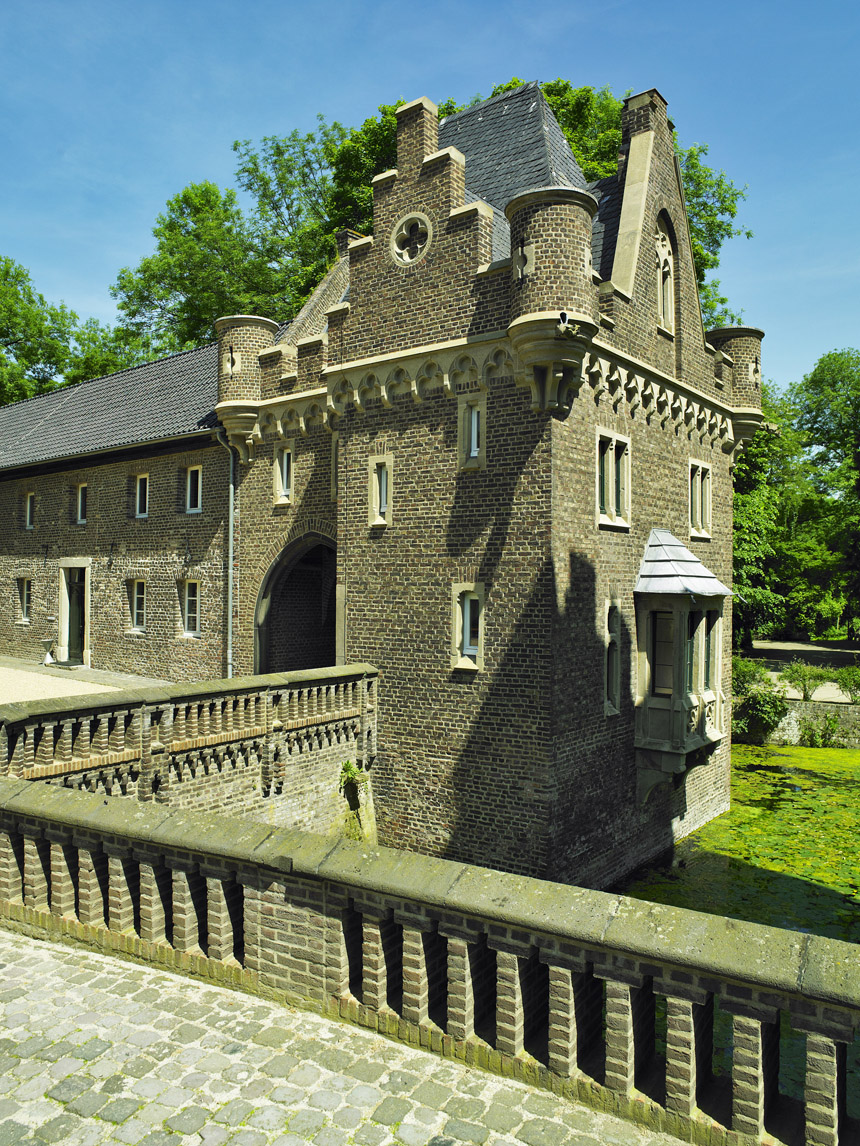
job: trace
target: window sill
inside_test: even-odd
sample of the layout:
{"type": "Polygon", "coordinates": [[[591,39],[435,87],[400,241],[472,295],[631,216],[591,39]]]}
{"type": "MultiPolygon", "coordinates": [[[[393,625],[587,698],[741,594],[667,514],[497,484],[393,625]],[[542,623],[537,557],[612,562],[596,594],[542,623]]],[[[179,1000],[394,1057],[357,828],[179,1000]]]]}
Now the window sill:
{"type": "Polygon", "coordinates": [[[272,506],[273,513],[285,513],[293,508],[293,504],[291,499],[283,498],[281,499],[273,499],[272,506]]]}
{"type": "Polygon", "coordinates": [[[617,708],[608,701],[604,701],[604,716],[609,717],[620,716],[620,709],[617,708]]]}
{"type": "Polygon", "coordinates": [[[616,518],[601,514],[598,520],[598,528],[602,530],[621,532],[629,532],[631,523],[623,518],[616,518]]]}
{"type": "Polygon", "coordinates": [[[694,541],[711,541],[711,536],[708,531],[700,531],[690,530],[690,539],[694,541]]]}
{"type": "Polygon", "coordinates": [[[145,637],[148,635],[145,629],[135,628],[124,631],[124,636],[136,638],[145,637]]]}
{"type": "Polygon", "coordinates": [[[148,513],[144,514],[135,514],[133,518],[137,521],[146,521],[149,517],[148,513]]]}
{"type": "Polygon", "coordinates": [[[370,528],[379,529],[388,527],[389,523],[387,519],[378,516],[374,520],[370,522],[370,528]]]}
{"type": "Polygon", "coordinates": [[[658,323],[657,326],[657,332],[663,337],[670,341],[674,341],[674,332],[658,323]]]}
{"type": "Polygon", "coordinates": [[[193,509],[187,508],[184,513],[188,516],[198,516],[202,514],[202,509],[200,508],[193,509]]]}
{"type": "Polygon", "coordinates": [[[178,639],[183,640],[187,639],[190,640],[200,640],[201,636],[201,632],[184,632],[179,635],[178,639]]]}
{"type": "Polygon", "coordinates": [[[478,672],[482,667],[476,660],[466,656],[461,656],[457,658],[452,658],[452,669],[459,671],[478,672]]]}
{"type": "Polygon", "coordinates": [[[15,622],[15,626],[23,628],[29,628],[31,624],[31,620],[24,618],[26,619],[20,619],[15,622]]]}
{"type": "Polygon", "coordinates": [[[485,459],[479,457],[466,459],[461,462],[460,469],[464,472],[473,472],[482,470],[486,468],[486,464],[485,459]]]}

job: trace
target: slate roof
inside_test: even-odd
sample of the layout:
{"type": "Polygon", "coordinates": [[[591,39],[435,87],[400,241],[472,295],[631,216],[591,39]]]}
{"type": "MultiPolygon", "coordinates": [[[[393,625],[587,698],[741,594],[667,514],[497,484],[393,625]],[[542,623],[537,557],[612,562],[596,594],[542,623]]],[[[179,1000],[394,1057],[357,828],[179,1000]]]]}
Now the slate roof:
{"type": "Polygon", "coordinates": [[[594,268],[605,281],[611,279],[612,270],[622,206],[623,188],[616,175],[589,184],[588,191],[598,200],[598,208],[592,224],[592,255],[594,268]]]}
{"type": "Polygon", "coordinates": [[[214,410],[217,399],[217,344],[210,345],[61,389],[21,402],[0,408],[0,470],[129,446],[204,432],[218,426],[214,410]]]}
{"type": "Polygon", "coordinates": [[[588,186],[568,144],[537,83],[533,82],[502,94],[441,120],[439,124],[439,147],[457,147],[466,157],[466,179],[474,195],[485,200],[500,211],[519,193],[529,189],[550,186],[567,186],[583,190],[588,186]]]}
{"type": "Polygon", "coordinates": [[[708,570],[697,556],[665,529],[652,529],[646,547],[634,591],[641,593],[688,594],[695,596],[732,596],[731,591],[708,570]]]}

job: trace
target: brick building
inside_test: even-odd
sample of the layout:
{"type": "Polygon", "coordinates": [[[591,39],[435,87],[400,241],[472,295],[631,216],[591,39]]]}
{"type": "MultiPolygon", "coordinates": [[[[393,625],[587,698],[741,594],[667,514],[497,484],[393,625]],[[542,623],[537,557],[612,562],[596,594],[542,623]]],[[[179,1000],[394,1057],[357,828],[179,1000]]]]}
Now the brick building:
{"type": "Polygon", "coordinates": [[[439,122],[434,104],[424,98],[398,108],[398,167],[373,179],[374,236],[342,236],[339,258],[300,314],[287,326],[257,315],[219,318],[214,345],[0,410],[0,504],[9,528],[0,558],[0,638],[4,650],[29,657],[51,636],[61,657],[183,680],[366,661],[379,667],[379,751],[373,777],[381,839],[388,844],[565,881],[605,884],[728,807],[732,455],[760,422],[760,331],[746,327],[703,332],[680,177],[664,100],[655,89],[625,100],[619,174],[588,186],[537,85],[529,84],[439,122]]]}

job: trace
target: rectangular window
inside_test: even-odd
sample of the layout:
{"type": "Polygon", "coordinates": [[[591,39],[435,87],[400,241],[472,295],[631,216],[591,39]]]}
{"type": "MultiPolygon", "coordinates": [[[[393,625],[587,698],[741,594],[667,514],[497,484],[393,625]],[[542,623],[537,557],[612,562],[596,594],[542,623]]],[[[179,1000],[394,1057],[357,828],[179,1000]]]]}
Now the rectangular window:
{"type": "Polygon", "coordinates": [[[692,462],[690,466],[689,487],[690,531],[692,536],[709,536],[711,528],[711,467],[698,462],[692,462]]]}
{"type": "Polygon", "coordinates": [[[194,466],[188,468],[186,472],[186,513],[197,513],[201,512],[202,491],[202,466],[194,466]]]}
{"type": "Polygon", "coordinates": [[[25,578],[18,578],[18,586],[21,620],[25,622],[29,623],[31,618],[32,594],[32,580],[25,578]]]}
{"type": "Polygon", "coordinates": [[[484,588],[482,584],[470,583],[468,584],[454,584],[452,592],[452,625],[451,664],[453,668],[473,670],[484,668],[484,588]]]}
{"type": "Polygon", "coordinates": [[[673,692],[674,676],[674,640],[673,613],[660,611],[652,614],[651,685],[652,696],[671,696],[673,692]]]}
{"type": "Polygon", "coordinates": [[[460,469],[483,469],[486,465],[486,430],[487,400],[485,390],[477,393],[469,392],[458,396],[459,445],[458,449],[460,469]]]}
{"type": "Polygon", "coordinates": [[[602,527],[629,528],[630,522],[630,445],[628,439],[599,431],[597,440],[596,493],[598,525],[602,527]]]}
{"type": "Polygon", "coordinates": [[[86,524],[87,520],[87,485],[84,483],[77,486],[76,501],[76,519],[78,524],[86,524]]]}
{"type": "Polygon", "coordinates": [[[288,448],[281,448],[275,450],[273,475],[274,485],[274,500],[278,503],[290,503],[293,495],[293,483],[292,450],[288,448]]]}
{"type": "Polygon", "coordinates": [[[25,528],[29,530],[33,529],[35,524],[35,493],[31,491],[25,494],[25,528]]]}
{"type": "Polygon", "coordinates": [[[145,518],[148,516],[149,498],[148,475],[137,475],[136,480],[135,505],[135,516],[138,518],[145,518]]]}
{"type": "Polygon", "coordinates": [[[707,612],[705,632],[704,669],[704,691],[716,690],[719,673],[716,660],[719,650],[718,630],[719,612],[714,609],[707,612]]]}
{"type": "Polygon", "coordinates": [[[619,647],[620,629],[620,611],[618,605],[610,604],[606,611],[606,639],[604,711],[605,715],[616,715],[620,710],[620,651],[619,647]]]}
{"type": "Polygon", "coordinates": [[[393,454],[371,456],[368,463],[368,523],[372,528],[392,525],[393,471],[393,454]]]}
{"type": "Polygon", "coordinates": [[[200,601],[199,582],[193,581],[186,581],[183,588],[183,626],[185,635],[200,635],[200,601]]]}
{"type": "Polygon", "coordinates": [[[685,647],[685,688],[688,693],[698,692],[696,667],[697,667],[696,649],[698,632],[702,617],[701,612],[692,611],[688,614],[687,623],[687,635],[685,647]]]}
{"type": "Polygon", "coordinates": [[[135,580],[132,584],[131,604],[132,606],[132,626],[135,630],[142,631],[146,630],[146,583],[142,580],[135,580]]]}

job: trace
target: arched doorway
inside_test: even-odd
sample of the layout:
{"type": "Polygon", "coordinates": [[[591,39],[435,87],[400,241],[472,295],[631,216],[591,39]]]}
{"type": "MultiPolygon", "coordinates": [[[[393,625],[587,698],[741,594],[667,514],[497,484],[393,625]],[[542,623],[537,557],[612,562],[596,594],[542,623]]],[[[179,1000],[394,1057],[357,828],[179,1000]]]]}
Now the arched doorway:
{"type": "Polygon", "coordinates": [[[333,666],[336,662],[336,551],[331,540],[315,534],[301,539],[285,551],[269,572],[262,586],[257,605],[255,622],[255,671],[259,673],[293,671],[310,668],[333,666]]]}

